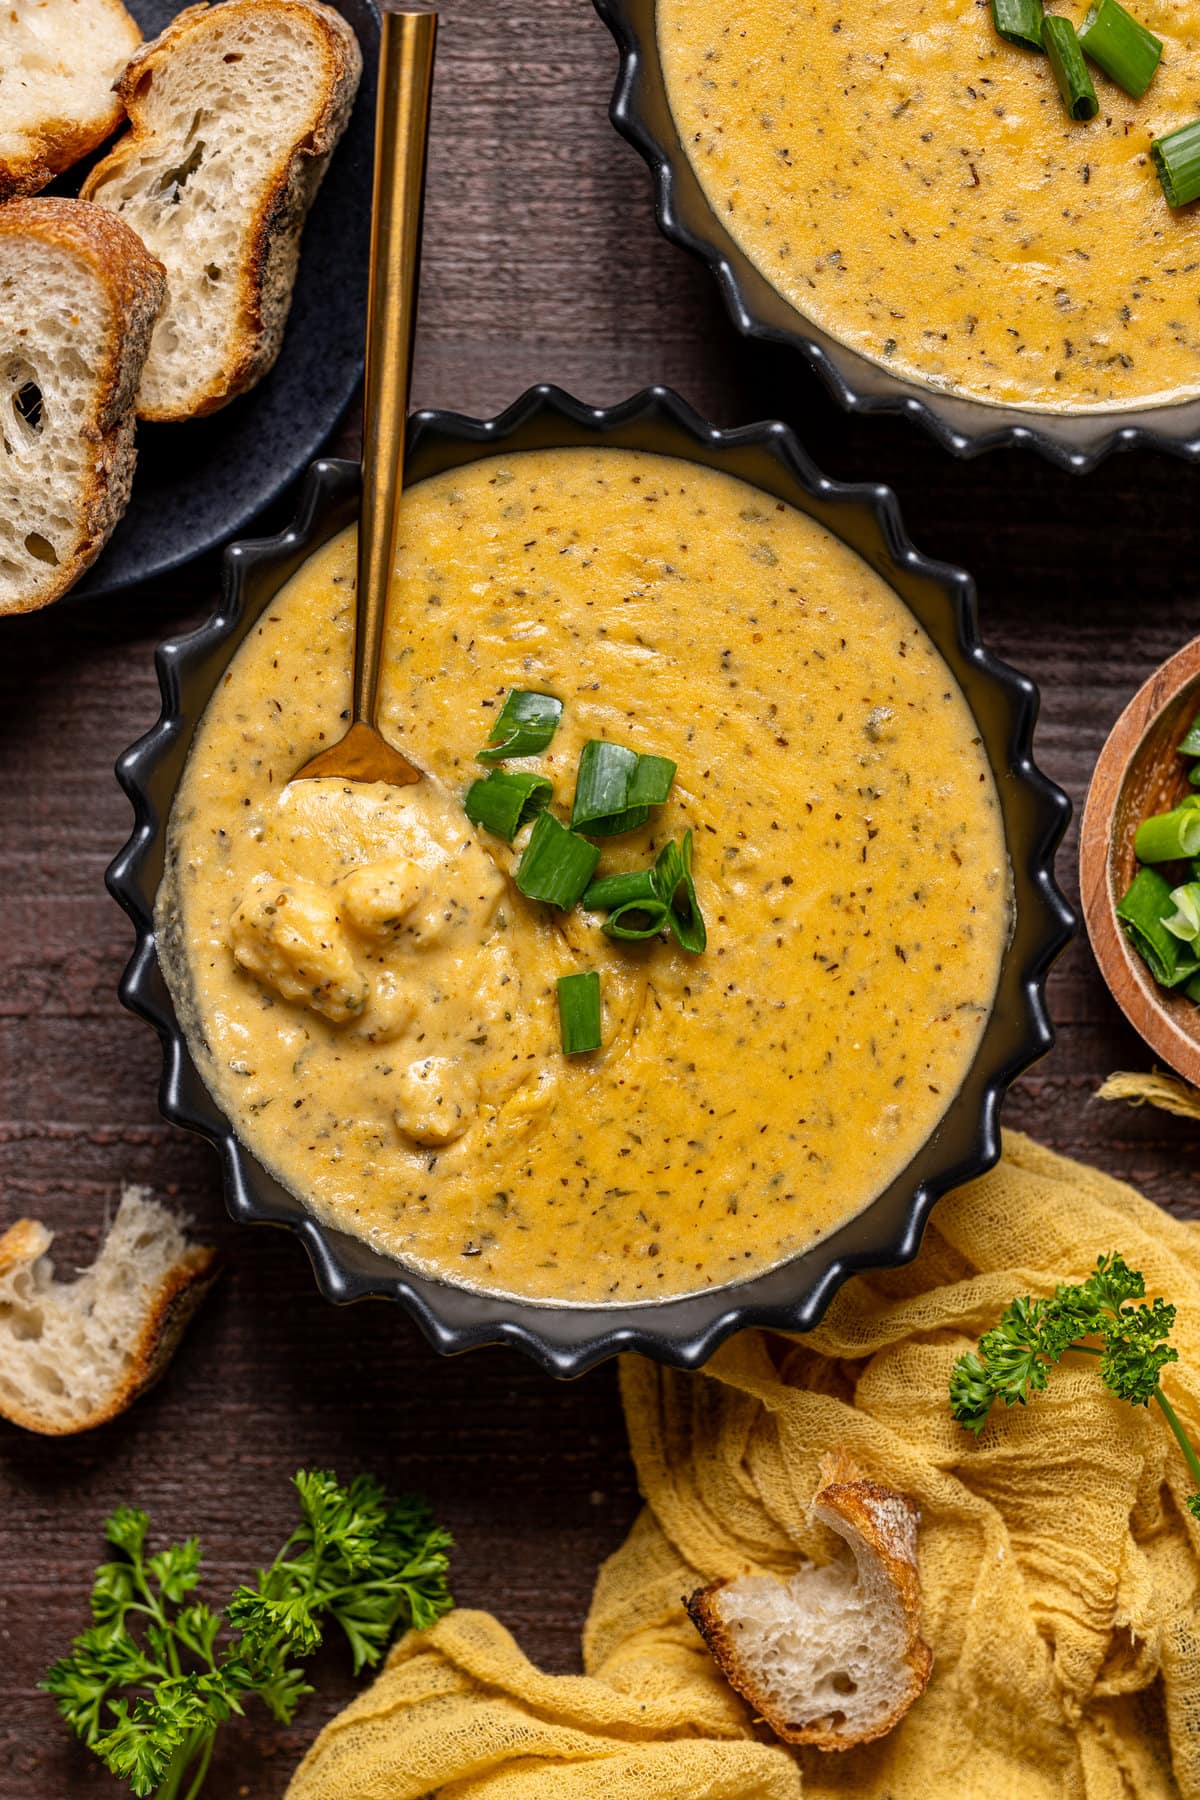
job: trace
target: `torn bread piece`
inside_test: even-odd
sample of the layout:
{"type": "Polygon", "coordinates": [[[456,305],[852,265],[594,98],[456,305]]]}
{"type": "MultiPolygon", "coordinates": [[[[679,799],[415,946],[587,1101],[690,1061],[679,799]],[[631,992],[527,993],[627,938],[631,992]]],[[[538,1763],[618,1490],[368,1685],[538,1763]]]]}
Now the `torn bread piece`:
{"type": "Polygon", "coordinates": [[[918,1513],[906,1496],[863,1477],[844,1450],[821,1458],[821,1480],[809,1517],[825,1524],[843,1540],[848,1549],[828,1565],[806,1564],[787,1578],[753,1574],[700,1589],[684,1602],[725,1678],[783,1741],[825,1750],[846,1750],[889,1733],[926,1688],[932,1667],[932,1653],[920,1635],[920,1585],[917,1552],[918,1513]]]}
{"type": "Polygon", "coordinates": [[[0,1239],[0,1414],[25,1429],[47,1435],[68,1435],[90,1429],[119,1415],[163,1375],[187,1325],[217,1275],[215,1250],[190,1243],[179,1220],[144,1188],[126,1186],[111,1229],[95,1263],[73,1282],[58,1282],[49,1253],[54,1235],[39,1221],[20,1219],[0,1239]]]}
{"type": "Polygon", "coordinates": [[[156,316],[165,292],[164,270],[127,226],[104,209],[64,198],[37,197],[0,204],[0,613],[27,611],[46,605],[68,590],[98,556],[128,504],[135,461],[135,399],[156,316]]]}
{"type": "Polygon", "coordinates": [[[210,413],[265,376],[278,354],[291,302],[303,226],[333,150],[348,121],[361,73],[361,53],[353,30],[339,12],[314,0],[221,0],[221,4],[190,6],[131,60],[118,89],[132,126],[89,175],[82,196],[116,212],[134,229],[167,269],[169,294],[143,375],[137,410],[144,419],[174,421],[210,413]]]}
{"type": "Polygon", "coordinates": [[[103,143],[125,117],[124,105],[114,86],[142,40],[141,30],[120,0],[12,0],[0,9],[0,200],[34,193],[103,143]]]}

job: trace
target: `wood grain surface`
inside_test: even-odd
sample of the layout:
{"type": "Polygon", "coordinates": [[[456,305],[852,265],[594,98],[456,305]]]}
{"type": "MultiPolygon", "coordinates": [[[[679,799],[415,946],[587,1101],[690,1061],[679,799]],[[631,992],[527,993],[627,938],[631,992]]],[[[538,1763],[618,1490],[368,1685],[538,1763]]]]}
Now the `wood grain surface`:
{"type": "MultiPolygon", "coordinates": [[[[157,714],[152,647],[211,606],[219,573],[210,565],[151,592],[4,622],[0,666],[5,898],[0,919],[0,1226],[27,1212],[59,1229],[64,1265],[90,1260],[124,1178],[182,1203],[229,1256],[229,1270],[162,1387],[117,1425],[79,1442],[51,1443],[0,1427],[0,1797],[51,1800],[119,1791],[69,1739],[36,1681],[80,1625],[104,1512],[120,1499],[147,1506],[163,1531],[202,1533],[217,1594],[275,1549],[290,1507],[289,1474],[304,1462],[374,1470],[393,1484],[424,1490],[457,1533],[457,1597],[493,1608],[533,1656],[559,1671],[578,1667],[578,1633],[597,1562],[620,1541],[637,1507],[611,1367],[559,1387],[507,1352],[438,1361],[398,1311],[376,1303],[339,1313],[316,1297],[302,1253],[289,1238],[229,1225],[211,1150],[160,1122],[154,1100],[160,1059],[153,1033],[119,1009],[115,989],[131,937],[101,878],[130,821],[111,763],[157,714]]],[[[737,339],[702,268],[656,235],[646,169],[606,121],[615,48],[584,0],[446,0],[434,115],[415,402],[492,413],[536,380],[556,380],[590,402],[613,402],[648,382],[666,381],[721,425],[784,415],[829,475],[891,483],[919,548],[974,571],[991,644],[1042,683],[1039,760],[1080,804],[1106,731],[1150,669],[1200,630],[1194,471],[1165,457],[1120,456],[1083,481],[1011,452],[957,464],[905,423],[844,418],[797,359],[737,339]]],[[[1092,1100],[1104,1074],[1150,1063],[1077,942],[1052,977],[1058,1047],[1010,1096],[1007,1121],[1129,1179],[1174,1213],[1200,1214],[1197,1126],[1092,1100]]],[[[227,1728],[210,1784],[214,1800],[276,1798],[315,1729],[352,1690],[343,1657],[329,1651],[317,1666],[318,1691],[286,1732],[257,1715],[227,1728]]],[[[1074,836],[1060,859],[1063,884],[1074,891],[1074,836]]]]}

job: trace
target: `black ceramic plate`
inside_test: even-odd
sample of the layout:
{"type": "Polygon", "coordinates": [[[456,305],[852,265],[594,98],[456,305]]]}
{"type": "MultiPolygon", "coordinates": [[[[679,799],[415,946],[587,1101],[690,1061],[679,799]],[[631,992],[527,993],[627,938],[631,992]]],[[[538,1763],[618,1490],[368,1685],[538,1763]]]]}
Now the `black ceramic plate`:
{"type": "Polygon", "coordinates": [[[656,215],[662,234],[700,258],[713,273],[734,324],[742,334],[799,349],[846,411],[900,414],[920,425],[955,456],[968,457],[1000,447],[1033,448],[1057,466],[1079,473],[1087,472],[1114,450],[1154,448],[1200,461],[1200,400],[1161,406],[1068,415],[991,404],[903,379],[843,344],[795,309],[771,284],[730,235],[703,190],[680,138],[668,100],[655,30],[656,0],[593,0],[597,10],[616,38],[621,61],[609,114],[615,127],[639,151],[653,172],[656,215]]]}
{"type": "MultiPolygon", "coordinates": [[[[355,392],[362,366],[371,201],[375,71],[380,24],[372,0],[337,0],[340,10],[356,30],[364,55],[364,72],[350,124],[333,157],[306,226],[295,294],[282,349],[274,369],[256,388],[205,419],[183,424],[139,426],[137,468],[130,506],[99,560],[72,592],[72,597],[107,595],[170,572],[242,531],[302,473],[330,436],[355,392]]],[[[126,0],[147,39],[158,34],[181,9],[184,0],[126,0]]],[[[75,169],[52,191],[75,192],[84,174],[75,169]]]]}
{"type": "Polygon", "coordinates": [[[110,890],[135,923],[138,942],[119,989],[123,1003],[157,1028],[165,1055],[159,1103],[166,1118],[206,1136],[220,1152],[230,1211],[239,1221],[285,1225],[304,1241],[323,1294],[339,1303],[379,1295],[402,1303],[442,1353],[503,1341],[516,1344],[556,1376],[574,1375],[618,1351],[635,1349],[678,1366],[698,1366],[730,1332],[752,1325],[804,1331],[816,1323],[838,1287],[856,1270],[892,1265],[915,1256],[930,1207],[943,1192],[992,1166],[999,1154],[998,1106],[1009,1083],[1053,1042],[1043,992],[1049,966],[1071,936],[1074,920],[1053,880],[1054,855],[1071,810],[1065,795],[1042,776],[1031,758],[1037,688],[985,649],[978,636],[974,585],[966,574],[920,556],[905,536],[895,499],[886,487],[836,485],[818,472],[787,427],[772,422],[719,432],[664,389],[651,389],[612,409],[590,409],[554,388],[536,388],[494,421],[426,411],[411,419],[405,477],[411,483],[495,453],[590,443],[674,455],[729,472],[800,508],[850,545],[896,589],[928,631],[964,691],[997,776],[1014,883],[1015,921],[993,1012],[964,1085],[933,1135],[904,1172],[857,1218],[803,1254],[747,1281],[676,1300],[607,1307],[542,1304],[470,1290],[414,1273],[363,1241],[318,1222],[238,1141],[190,1059],[158,962],[152,909],[164,866],[166,824],[196,727],[233,654],[278,591],[311,552],[357,516],[358,468],[347,462],[319,462],[309,473],[294,526],[275,539],[232,546],[227,554],[225,596],[214,617],[195,634],[160,646],[157,661],[163,709],[157,725],[119,760],[116,774],[135,807],[134,833],[107,873],[110,890]]]}

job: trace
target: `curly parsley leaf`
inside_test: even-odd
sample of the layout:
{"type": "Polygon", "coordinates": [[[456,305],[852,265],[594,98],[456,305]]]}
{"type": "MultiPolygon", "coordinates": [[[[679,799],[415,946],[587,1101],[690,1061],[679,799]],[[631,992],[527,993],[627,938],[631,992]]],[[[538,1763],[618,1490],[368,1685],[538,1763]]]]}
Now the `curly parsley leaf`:
{"type": "Polygon", "coordinates": [[[331,1473],[300,1471],[295,1478],[301,1520],[269,1568],[236,1589],[222,1614],[191,1598],[201,1579],[201,1551],[196,1538],[147,1554],[150,1519],[137,1509],[119,1508],[106,1524],[106,1537],[119,1556],[97,1568],[91,1596],[92,1625],[75,1639],[68,1654],[51,1668],[44,1683],[69,1726],[137,1796],[192,1800],[201,1790],[218,1728],[255,1695],[281,1723],[288,1723],[310,1688],[299,1663],[320,1645],[328,1621],[339,1625],[350,1647],[356,1673],[378,1664],[397,1630],[427,1627],[452,1606],[448,1582],[450,1538],[419,1500],[391,1501],[379,1483],[363,1475],[343,1487],[331,1473]]]}
{"type": "MultiPolygon", "coordinates": [[[[1050,1299],[1015,1298],[1005,1309],[997,1325],[983,1335],[976,1350],[965,1353],[955,1364],[949,1381],[950,1411],[958,1423],[977,1436],[982,1433],[994,1402],[1025,1405],[1031,1394],[1045,1390],[1049,1372],[1071,1350],[1096,1355],[1101,1382],[1116,1398],[1143,1407],[1154,1398],[1178,1442],[1192,1476],[1200,1489],[1200,1459],[1160,1385],[1161,1370],[1179,1357],[1169,1340],[1177,1309],[1160,1298],[1146,1303],[1144,1278],[1116,1253],[1100,1257],[1091,1276],[1083,1284],[1061,1284],[1050,1299]]],[[[1186,1501],[1189,1512],[1200,1519],[1199,1491],[1186,1501]]]]}

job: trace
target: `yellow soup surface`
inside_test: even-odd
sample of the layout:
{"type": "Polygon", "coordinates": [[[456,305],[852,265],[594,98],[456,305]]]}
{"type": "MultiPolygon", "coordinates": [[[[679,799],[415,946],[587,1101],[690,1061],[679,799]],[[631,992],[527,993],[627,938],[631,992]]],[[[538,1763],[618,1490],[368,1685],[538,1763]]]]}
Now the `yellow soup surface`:
{"type": "MultiPolygon", "coordinates": [[[[905,377],[999,403],[1073,412],[1178,400],[1200,393],[1200,207],[1170,210],[1148,156],[1151,139],[1194,121],[1200,96],[1200,11],[1192,0],[1138,0],[1131,10],[1165,43],[1161,66],[1142,101],[1134,101],[1091,65],[1101,112],[1088,124],[1068,118],[1046,56],[1010,45],[995,32],[986,0],[745,0],[657,0],[657,29],[670,104],[683,144],[712,207],[747,256],[792,305],[836,338],[905,377]]],[[[1087,10],[1082,2],[1061,10],[1079,27],[1087,10]]]]}
{"type": "Polygon", "coordinates": [[[742,1278],[786,1258],[859,1211],[901,1171],[944,1114],[972,1059],[994,996],[1011,908],[999,799],[968,708],[938,651],[893,590],[823,527],[751,486],[684,461],[611,450],[564,450],[482,460],[407,493],[386,650],[382,727],[429,775],[410,789],[289,781],[290,774],[342,731],[349,700],[354,542],[347,532],[309,559],[248,635],[202,720],[175,806],[158,922],[166,967],[201,1072],[244,1142],[312,1209],[411,1265],[462,1283],[549,1300],[606,1304],[679,1294],[742,1278]],[[565,914],[524,898],[511,878],[529,828],[510,847],[467,822],[461,797],[483,770],[475,760],[509,688],[541,689],[563,700],[563,720],[546,753],[513,765],[550,775],[560,816],[568,815],[583,744],[600,737],[679,764],[672,795],[643,828],[603,844],[600,873],[646,866],[663,842],[691,830],[709,947],[696,957],[670,941],[618,944],[581,908],[565,914]],[[561,1052],[555,980],[588,968],[602,975],[603,1049],[570,1059],[561,1052]]]}

